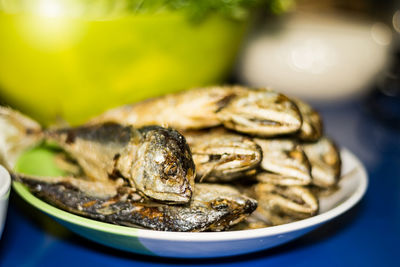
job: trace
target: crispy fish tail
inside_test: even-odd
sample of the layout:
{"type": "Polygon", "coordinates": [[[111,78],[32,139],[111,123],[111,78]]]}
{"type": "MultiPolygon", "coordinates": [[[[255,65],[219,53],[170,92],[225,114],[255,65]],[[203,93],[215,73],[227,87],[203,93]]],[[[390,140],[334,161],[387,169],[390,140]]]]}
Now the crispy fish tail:
{"type": "Polygon", "coordinates": [[[13,168],[19,156],[27,149],[39,143],[42,139],[42,131],[41,127],[38,123],[16,111],[6,107],[0,107],[0,162],[9,169],[13,168]]]}

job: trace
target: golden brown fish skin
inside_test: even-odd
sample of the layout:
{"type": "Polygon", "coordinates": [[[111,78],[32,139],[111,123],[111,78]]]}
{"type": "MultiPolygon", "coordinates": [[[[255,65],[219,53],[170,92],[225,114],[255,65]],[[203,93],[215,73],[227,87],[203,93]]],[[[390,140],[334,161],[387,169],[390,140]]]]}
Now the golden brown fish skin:
{"type": "Polygon", "coordinates": [[[131,191],[128,187],[117,187],[117,194],[104,198],[89,195],[82,191],[68,180],[63,181],[59,180],[52,182],[38,179],[24,175],[14,175],[14,179],[25,184],[31,192],[53,205],[70,212],[90,218],[110,223],[163,231],[219,231],[224,230],[241,221],[257,207],[257,201],[240,194],[234,187],[208,184],[198,184],[191,202],[185,205],[168,205],[150,201],[131,191]]]}
{"type": "Polygon", "coordinates": [[[329,138],[324,136],[316,142],[312,143],[303,143],[302,145],[303,149],[307,156],[311,164],[311,171],[313,178],[313,184],[320,187],[325,188],[334,187],[338,182],[340,177],[341,169],[341,159],[339,150],[336,144],[329,138]]]}
{"type": "Polygon", "coordinates": [[[318,200],[312,192],[307,187],[301,186],[282,186],[265,183],[258,183],[252,189],[254,193],[253,197],[257,200],[259,204],[255,214],[259,218],[272,225],[278,225],[310,217],[316,215],[319,209],[319,205],[318,200]]]}
{"type": "Polygon", "coordinates": [[[262,148],[263,158],[260,165],[263,171],[257,174],[257,179],[262,182],[291,186],[292,185],[307,185],[312,182],[311,167],[309,162],[300,144],[298,144],[296,140],[285,138],[266,139],[254,138],[253,140],[262,148]]]}
{"type": "Polygon", "coordinates": [[[104,122],[114,122],[138,127],[152,125],[159,125],[171,127],[179,130],[198,129],[213,127],[221,124],[217,117],[216,112],[225,106],[232,98],[236,97],[237,93],[245,89],[239,86],[213,86],[215,87],[199,88],[146,100],[141,102],[112,109],[89,121],[88,124],[94,124],[104,122]]]}
{"type": "Polygon", "coordinates": [[[296,104],[299,109],[300,113],[302,117],[302,123],[301,128],[297,135],[300,140],[305,141],[316,141],[323,136],[323,126],[322,119],[318,112],[314,109],[308,104],[301,100],[296,98],[292,98],[292,101],[296,104]]]}
{"type": "Polygon", "coordinates": [[[268,137],[295,133],[301,128],[302,120],[298,107],[287,97],[270,89],[263,88],[253,89],[243,90],[222,109],[217,114],[218,118],[225,127],[239,132],[262,137],[268,137]]]}
{"type": "Polygon", "coordinates": [[[255,89],[238,86],[215,86],[210,87],[194,89],[175,94],[171,94],[130,105],[110,110],[88,122],[88,124],[103,122],[115,122],[127,125],[134,125],[138,127],[146,125],[159,125],[172,127],[179,130],[200,129],[223,125],[227,128],[243,133],[261,136],[273,136],[294,133],[300,129],[302,121],[298,108],[289,98],[270,89],[255,89]]]}
{"type": "Polygon", "coordinates": [[[196,167],[197,176],[201,181],[205,181],[222,182],[227,182],[245,176],[250,171],[258,167],[262,158],[262,152],[260,147],[248,137],[227,131],[221,127],[208,130],[186,131],[182,132],[186,139],[191,149],[192,154],[196,167]]]}
{"type": "Polygon", "coordinates": [[[46,139],[55,142],[70,154],[79,163],[85,174],[93,180],[106,181],[110,178],[122,177],[128,180],[132,186],[145,195],[158,200],[174,203],[188,203],[192,194],[195,175],[194,163],[188,146],[183,136],[173,129],[167,129],[157,126],[150,126],[137,129],[131,126],[124,126],[114,123],[105,123],[96,125],[88,125],[72,128],[52,130],[45,132],[46,139]]]}

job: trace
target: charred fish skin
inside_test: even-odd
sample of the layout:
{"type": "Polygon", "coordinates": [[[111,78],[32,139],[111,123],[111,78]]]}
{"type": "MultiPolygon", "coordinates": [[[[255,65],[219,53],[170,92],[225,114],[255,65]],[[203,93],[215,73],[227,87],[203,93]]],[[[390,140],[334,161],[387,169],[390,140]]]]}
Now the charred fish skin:
{"type": "Polygon", "coordinates": [[[133,192],[125,193],[123,186],[119,188],[114,196],[102,197],[90,196],[68,181],[60,181],[48,182],[24,175],[13,175],[14,179],[25,184],[33,194],[60,208],[75,214],[102,221],[127,226],[142,227],[148,229],[163,231],[219,231],[224,230],[241,221],[258,207],[256,201],[240,194],[237,190],[229,186],[202,184],[196,185],[195,193],[190,203],[183,205],[168,205],[150,201],[133,192]]]}
{"type": "Polygon", "coordinates": [[[210,130],[184,131],[182,133],[185,137],[191,149],[192,154],[196,167],[197,176],[201,181],[228,182],[241,177],[245,177],[247,173],[259,166],[262,158],[262,152],[260,147],[248,137],[227,131],[222,128],[215,128],[210,130]]]}
{"type": "Polygon", "coordinates": [[[124,126],[114,123],[105,123],[97,125],[87,125],[74,128],[62,129],[46,132],[47,139],[55,142],[68,152],[72,157],[76,159],[86,175],[95,180],[107,181],[108,179],[121,177],[127,179],[131,185],[148,197],[163,201],[174,203],[185,203],[189,202],[192,194],[195,175],[195,169],[190,150],[183,136],[173,129],[168,129],[158,126],[148,126],[137,129],[132,126],[124,126]]]}
{"type": "MultiPolygon", "coordinates": [[[[144,221],[146,225],[151,227],[156,230],[169,231],[197,232],[202,231],[220,231],[228,229],[243,220],[256,209],[258,202],[241,194],[231,186],[227,186],[212,184],[196,184],[195,192],[192,200],[189,205],[179,206],[169,206],[165,205],[160,207],[151,207],[152,216],[147,216],[140,218],[140,221],[144,221]],[[163,223],[163,226],[156,226],[160,221],[163,223]],[[154,216],[158,220],[148,220],[154,216]]],[[[140,209],[145,209],[148,207],[144,204],[140,209]]]]}

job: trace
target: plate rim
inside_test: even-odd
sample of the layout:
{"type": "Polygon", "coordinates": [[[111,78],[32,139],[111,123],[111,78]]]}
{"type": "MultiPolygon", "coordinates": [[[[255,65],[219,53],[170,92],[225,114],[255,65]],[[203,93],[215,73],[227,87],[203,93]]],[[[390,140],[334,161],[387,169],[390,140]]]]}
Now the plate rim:
{"type": "Polygon", "coordinates": [[[31,205],[48,215],[58,220],[64,221],[69,223],[94,230],[128,237],[143,238],[157,240],[195,242],[217,242],[237,240],[244,240],[254,238],[274,236],[312,227],[328,221],[342,214],[350,209],[360,201],[366,192],[368,185],[368,176],[365,167],[357,157],[346,148],[342,148],[340,152],[342,157],[348,157],[353,161],[358,168],[357,170],[360,174],[359,185],[349,198],[337,206],[325,212],[309,218],[281,225],[257,229],[231,231],[213,232],[181,232],[159,231],[116,225],[95,220],[76,215],[53,206],[38,198],[28,191],[21,183],[14,181],[12,186],[18,195],[31,205]]]}

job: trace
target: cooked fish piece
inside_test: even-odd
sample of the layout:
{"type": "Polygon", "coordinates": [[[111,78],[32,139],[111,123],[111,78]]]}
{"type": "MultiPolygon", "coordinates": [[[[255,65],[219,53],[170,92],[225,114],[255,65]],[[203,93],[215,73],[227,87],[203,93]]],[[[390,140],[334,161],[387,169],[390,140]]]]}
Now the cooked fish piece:
{"type": "Polygon", "coordinates": [[[313,109],[310,105],[301,100],[296,98],[292,98],[292,101],[296,104],[299,109],[300,113],[302,117],[302,124],[298,136],[301,140],[308,141],[316,141],[322,136],[323,132],[323,125],[321,116],[319,115],[317,111],[313,109]]]}
{"type": "Polygon", "coordinates": [[[54,141],[75,158],[84,171],[86,175],[94,179],[106,180],[112,177],[122,177],[128,179],[131,185],[147,196],[159,200],[180,203],[188,202],[192,194],[195,173],[195,169],[189,148],[183,136],[173,129],[167,129],[157,126],[149,126],[136,129],[131,126],[123,126],[112,123],[97,125],[83,126],[75,128],[55,130],[46,132],[46,139],[54,141]]]}
{"type": "Polygon", "coordinates": [[[302,119],[299,111],[296,105],[287,97],[270,89],[251,89],[240,92],[239,96],[234,98],[222,109],[216,114],[225,127],[240,132],[265,137],[294,133],[298,131],[302,124],[302,119]]]}
{"type": "Polygon", "coordinates": [[[322,137],[321,139],[314,143],[307,143],[301,144],[311,164],[311,171],[313,178],[313,184],[324,188],[331,187],[336,185],[340,177],[341,169],[341,162],[340,153],[337,147],[334,142],[330,139],[326,137],[322,137]]]}
{"type": "Polygon", "coordinates": [[[253,140],[262,148],[263,157],[260,165],[263,170],[268,171],[257,174],[257,178],[259,181],[283,185],[306,185],[311,183],[312,178],[310,164],[301,146],[295,140],[279,138],[273,139],[266,139],[254,138],[253,140]]]}
{"type": "Polygon", "coordinates": [[[277,225],[291,222],[297,220],[306,218],[317,214],[319,207],[318,200],[311,192],[308,188],[301,186],[281,186],[265,183],[259,183],[254,186],[254,193],[258,203],[258,207],[256,211],[258,218],[261,218],[272,225],[277,225]]]}
{"type": "Polygon", "coordinates": [[[159,125],[172,127],[179,130],[186,129],[199,129],[217,126],[221,124],[216,114],[216,112],[225,106],[232,98],[236,97],[237,93],[245,89],[239,86],[216,86],[212,87],[194,89],[147,100],[137,103],[120,107],[107,111],[99,116],[92,119],[88,124],[93,124],[105,122],[115,122],[128,125],[133,125],[137,127],[151,125],[159,125]]]}
{"type": "Polygon", "coordinates": [[[191,90],[169,95],[122,107],[111,110],[91,120],[89,124],[104,122],[115,122],[127,125],[143,126],[148,125],[160,125],[172,127],[179,130],[200,129],[223,125],[228,128],[243,133],[264,136],[270,136],[294,133],[300,129],[302,122],[298,107],[285,96],[269,89],[254,89],[238,86],[218,86],[191,90]]]}
{"type": "Polygon", "coordinates": [[[262,153],[260,147],[249,138],[238,134],[228,132],[222,128],[208,130],[186,131],[182,133],[185,137],[190,147],[195,164],[197,176],[202,181],[230,181],[240,176],[244,176],[250,171],[256,168],[260,164],[262,157],[262,153]]]}
{"type": "MultiPolygon", "coordinates": [[[[191,199],[195,175],[195,168],[189,147],[186,142],[184,137],[175,130],[163,128],[159,126],[149,126],[136,129],[132,126],[123,126],[113,123],[107,123],[95,125],[90,125],[73,128],[41,130],[39,126],[30,121],[34,128],[24,127],[29,125],[17,119],[23,115],[14,116],[16,112],[1,108],[0,113],[0,118],[9,123],[4,125],[6,129],[14,129],[11,135],[0,135],[0,139],[18,144],[19,140],[31,139],[38,140],[37,136],[41,136],[44,140],[56,143],[71,155],[79,164],[86,176],[95,181],[106,181],[111,178],[124,178],[139,191],[149,197],[162,201],[177,203],[187,203],[191,199]]],[[[8,151],[5,158],[12,152],[8,151]]],[[[25,118],[26,122],[30,120],[25,118]]]]}
{"type": "MultiPolygon", "coordinates": [[[[76,178],[38,179],[29,175],[13,174],[14,179],[23,183],[37,196],[54,205],[67,211],[90,218],[102,221],[126,226],[141,227],[154,230],[169,231],[220,231],[228,228],[240,222],[257,207],[257,201],[240,194],[234,187],[212,184],[196,184],[195,192],[189,204],[181,205],[168,205],[150,201],[133,192],[131,188],[119,187],[115,183],[116,194],[97,196],[80,189],[84,188],[76,178]]],[[[96,183],[103,183],[103,181],[86,181],[85,184],[96,183]]]]}

